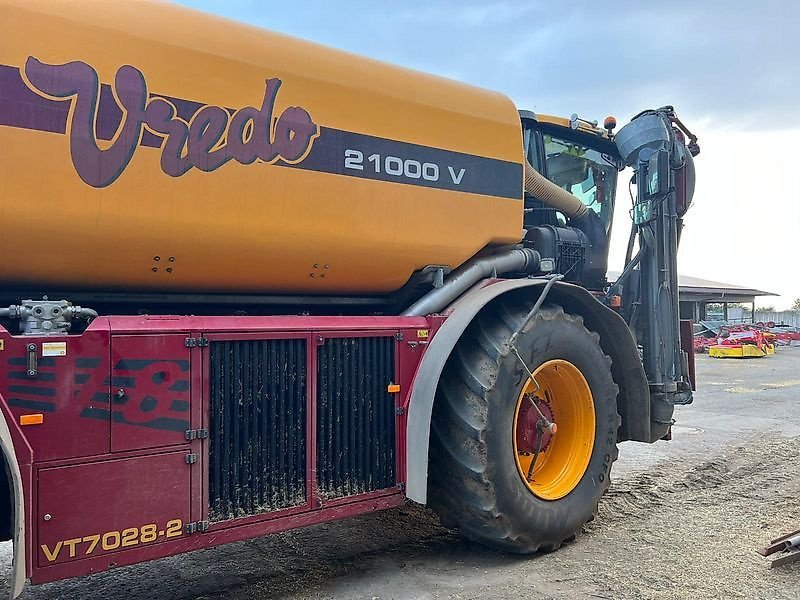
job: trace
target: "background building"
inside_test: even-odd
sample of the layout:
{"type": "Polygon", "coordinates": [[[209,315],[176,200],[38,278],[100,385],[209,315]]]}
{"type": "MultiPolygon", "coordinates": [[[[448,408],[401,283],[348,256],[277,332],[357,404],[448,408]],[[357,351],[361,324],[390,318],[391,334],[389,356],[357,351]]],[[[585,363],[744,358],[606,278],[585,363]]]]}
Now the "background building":
{"type": "Polygon", "coordinates": [[[683,275],[679,275],[679,286],[680,318],[685,319],[690,319],[696,322],[703,320],[718,320],[748,322],[754,321],[754,303],[755,297],[766,296],[777,296],[778,294],[753,288],[712,281],[683,275]]]}
{"type": "MultiPolygon", "coordinates": [[[[753,288],[719,282],[679,274],[679,310],[681,319],[691,319],[694,323],[704,320],[722,320],[736,322],[752,322],[758,320],[766,320],[760,317],[756,320],[754,312],[754,301],[756,297],[767,296],[778,296],[778,294],[753,288]]],[[[608,280],[613,282],[618,276],[618,272],[609,271],[608,280]]]]}

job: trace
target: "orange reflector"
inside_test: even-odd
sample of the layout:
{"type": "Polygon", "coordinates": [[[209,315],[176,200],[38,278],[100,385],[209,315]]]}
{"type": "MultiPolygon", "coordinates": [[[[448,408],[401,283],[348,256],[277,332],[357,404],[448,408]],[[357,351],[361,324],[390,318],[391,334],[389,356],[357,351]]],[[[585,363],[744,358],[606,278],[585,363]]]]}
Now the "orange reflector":
{"type": "Polygon", "coordinates": [[[612,295],[610,298],[610,306],[613,308],[617,308],[621,307],[622,303],[622,301],[621,296],[617,295],[612,295]]]}
{"type": "Polygon", "coordinates": [[[387,392],[390,393],[399,393],[401,389],[401,388],[399,384],[391,384],[387,386],[387,392]]]}
{"type": "Polygon", "coordinates": [[[20,425],[34,425],[43,423],[43,414],[39,413],[40,414],[36,414],[20,415],[20,425]]]}

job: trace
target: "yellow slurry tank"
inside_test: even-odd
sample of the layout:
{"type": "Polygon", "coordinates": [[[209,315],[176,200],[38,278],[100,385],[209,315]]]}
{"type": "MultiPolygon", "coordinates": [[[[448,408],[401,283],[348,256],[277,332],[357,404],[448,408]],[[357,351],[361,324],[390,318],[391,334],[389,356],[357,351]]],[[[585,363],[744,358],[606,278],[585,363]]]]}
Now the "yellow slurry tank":
{"type": "Polygon", "coordinates": [[[3,0],[0,33],[0,282],[77,289],[249,292],[378,293],[399,289],[414,271],[428,265],[457,266],[487,246],[517,242],[521,238],[523,153],[519,117],[511,101],[502,95],[165,4],[141,10],[141,2],[3,0]]]}

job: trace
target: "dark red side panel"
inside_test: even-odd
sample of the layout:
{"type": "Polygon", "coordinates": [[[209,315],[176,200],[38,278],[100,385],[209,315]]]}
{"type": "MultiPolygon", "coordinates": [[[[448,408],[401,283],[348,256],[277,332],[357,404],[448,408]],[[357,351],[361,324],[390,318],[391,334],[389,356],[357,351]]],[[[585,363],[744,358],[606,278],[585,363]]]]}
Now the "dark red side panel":
{"type": "Polygon", "coordinates": [[[24,433],[33,450],[36,461],[88,456],[107,453],[110,447],[108,410],[109,388],[109,331],[93,330],[79,336],[51,337],[13,337],[1,332],[2,346],[0,353],[0,388],[16,423],[23,415],[42,414],[42,423],[25,427],[24,433]],[[28,373],[30,360],[35,365],[33,374],[28,373]]]}
{"type": "Polygon", "coordinates": [[[191,383],[190,354],[185,342],[187,335],[178,333],[166,335],[116,335],[112,337],[111,361],[111,450],[115,451],[162,447],[185,443],[185,433],[190,427],[191,404],[190,399],[191,383]]]}
{"type": "Polygon", "coordinates": [[[406,408],[415,372],[440,321],[416,317],[109,317],[99,318],[80,336],[15,336],[0,328],[0,399],[5,401],[2,412],[10,422],[25,487],[27,574],[36,583],[65,578],[398,505],[404,500],[406,408]],[[292,477],[297,494],[285,497],[284,473],[292,477]],[[222,429],[209,431],[216,422],[222,429]]]}
{"type": "Polygon", "coordinates": [[[103,555],[108,567],[115,564],[114,555],[125,550],[133,550],[183,536],[185,524],[190,521],[189,482],[190,473],[185,460],[187,451],[174,451],[168,453],[67,466],[39,469],[38,508],[36,518],[38,531],[37,566],[41,567],[103,555]]]}

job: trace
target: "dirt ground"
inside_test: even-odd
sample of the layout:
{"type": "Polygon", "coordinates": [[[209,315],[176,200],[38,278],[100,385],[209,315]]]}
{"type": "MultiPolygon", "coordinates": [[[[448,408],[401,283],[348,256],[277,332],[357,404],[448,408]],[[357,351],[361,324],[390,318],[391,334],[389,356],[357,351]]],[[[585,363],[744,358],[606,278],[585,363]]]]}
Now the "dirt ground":
{"type": "MultiPolygon", "coordinates": [[[[629,599],[793,599],[800,596],[800,562],[773,569],[754,551],[772,538],[800,527],[800,348],[782,348],[774,357],[741,361],[698,357],[699,390],[693,405],[678,408],[673,441],[650,445],[623,443],[610,490],[601,503],[599,515],[576,540],[555,553],[521,557],[490,551],[442,528],[431,512],[412,506],[123,569],[81,579],[29,588],[22,598],[105,599],[350,599],[525,598],[529,600],[580,598],[629,599]]],[[[10,568],[10,544],[1,544],[0,563],[10,568]]]]}

